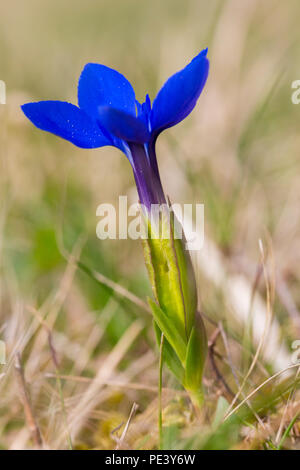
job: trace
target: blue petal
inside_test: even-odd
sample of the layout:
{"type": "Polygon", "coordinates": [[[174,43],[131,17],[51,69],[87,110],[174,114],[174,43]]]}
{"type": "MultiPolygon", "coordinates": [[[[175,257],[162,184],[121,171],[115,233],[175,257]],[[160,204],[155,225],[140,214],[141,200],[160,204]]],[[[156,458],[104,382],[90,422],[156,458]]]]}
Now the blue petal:
{"type": "Polygon", "coordinates": [[[137,116],[141,116],[143,112],[143,107],[141,103],[137,100],[135,101],[136,105],[136,110],[137,116]]]}
{"type": "Polygon", "coordinates": [[[97,124],[82,110],[70,103],[58,101],[40,101],[42,102],[29,103],[22,106],[22,110],[29,120],[37,127],[42,130],[50,132],[71,142],[75,145],[82,148],[96,148],[111,144],[109,138],[103,135],[97,124]]]}
{"type": "Polygon", "coordinates": [[[118,138],[128,142],[144,143],[148,141],[150,136],[149,132],[145,123],[140,119],[118,109],[115,109],[108,106],[103,106],[98,108],[98,120],[100,127],[106,129],[110,133],[118,138]]]}
{"type": "Polygon", "coordinates": [[[150,129],[150,119],[151,107],[151,103],[149,95],[147,93],[145,100],[145,102],[141,104],[136,100],[137,116],[140,120],[144,122],[148,129],[150,129]]]}
{"type": "Polygon", "coordinates": [[[97,120],[99,106],[110,106],[114,108],[122,110],[132,115],[136,115],[135,104],[135,93],[129,81],[122,75],[116,71],[103,65],[90,63],[85,66],[82,72],[79,80],[78,89],[78,106],[93,118],[97,120]]]}
{"type": "Polygon", "coordinates": [[[205,49],[192,60],[186,67],[169,78],[163,86],[154,100],[151,116],[151,123],[154,136],[163,130],[173,126],[181,121],[193,110],[206,82],[209,68],[209,62],[206,57],[207,53],[207,49],[205,49]]]}
{"type": "Polygon", "coordinates": [[[151,102],[150,98],[148,94],[146,94],[145,101],[142,105],[142,109],[144,114],[146,115],[150,115],[151,109],[151,102]]]}

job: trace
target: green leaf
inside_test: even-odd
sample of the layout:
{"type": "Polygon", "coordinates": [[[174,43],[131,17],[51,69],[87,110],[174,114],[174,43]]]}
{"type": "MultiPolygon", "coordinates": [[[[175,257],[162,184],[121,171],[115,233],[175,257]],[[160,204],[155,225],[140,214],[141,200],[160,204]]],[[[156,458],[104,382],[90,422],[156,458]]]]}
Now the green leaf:
{"type": "Polygon", "coordinates": [[[205,361],[206,357],[207,347],[207,339],[204,325],[200,315],[198,313],[195,320],[195,325],[192,330],[187,347],[186,359],[185,366],[186,375],[185,376],[185,387],[189,390],[195,391],[201,388],[202,384],[202,378],[205,361]]]}
{"type": "Polygon", "coordinates": [[[174,236],[173,249],[180,285],[182,301],[184,306],[186,318],[185,317],[186,326],[186,330],[189,336],[194,323],[195,313],[197,309],[197,289],[195,276],[189,251],[186,248],[187,241],[186,243],[185,235],[182,228],[181,238],[176,238],[176,234],[180,225],[173,211],[171,214],[173,218],[172,223],[173,232],[174,236]]]}
{"type": "Polygon", "coordinates": [[[189,253],[185,248],[184,234],[182,234],[183,239],[175,239],[174,232],[180,231],[180,226],[176,219],[173,212],[163,211],[158,226],[148,224],[149,238],[143,242],[145,260],[154,294],[158,304],[163,311],[167,313],[180,332],[187,340],[190,334],[194,321],[197,303],[197,292],[194,274],[189,253]],[[166,237],[159,238],[157,233],[159,226],[166,237]]]}
{"type": "Polygon", "coordinates": [[[174,322],[172,322],[172,318],[169,318],[165,313],[153,300],[149,298],[148,301],[152,311],[154,319],[160,329],[169,343],[176,352],[182,364],[184,364],[186,353],[186,345],[182,337],[179,333],[177,329],[174,325],[174,322]]]}
{"type": "MultiPolygon", "coordinates": [[[[176,353],[166,338],[165,337],[163,348],[163,360],[180,383],[183,384],[184,376],[184,370],[180,361],[176,353]]],[[[158,326],[154,320],[154,327],[156,338],[158,345],[160,345],[161,337],[161,331],[158,326]]]]}

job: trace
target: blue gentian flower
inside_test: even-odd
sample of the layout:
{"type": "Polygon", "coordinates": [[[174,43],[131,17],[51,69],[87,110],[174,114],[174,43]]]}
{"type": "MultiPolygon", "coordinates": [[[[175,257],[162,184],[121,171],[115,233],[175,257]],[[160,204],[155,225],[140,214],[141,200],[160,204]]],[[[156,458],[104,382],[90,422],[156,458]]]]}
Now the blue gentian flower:
{"type": "Polygon", "coordinates": [[[184,68],[169,78],[157,94],[152,106],[148,94],[144,103],[140,104],[136,99],[134,90],[128,80],[118,72],[103,65],[90,63],[85,66],[80,76],[78,88],[78,106],[63,101],[43,101],[25,104],[21,107],[24,113],[36,127],[52,133],[69,141],[79,147],[88,149],[106,146],[115,146],[125,153],[132,166],[141,204],[150,210],[151,204],[162,204],[166,202],[159,175],[155,149],[155,143],[158,136],[162,131],[179,123],[193,110],[207,80],[209,65],[207,57],[207,48],[201,52],[184,68]]]}

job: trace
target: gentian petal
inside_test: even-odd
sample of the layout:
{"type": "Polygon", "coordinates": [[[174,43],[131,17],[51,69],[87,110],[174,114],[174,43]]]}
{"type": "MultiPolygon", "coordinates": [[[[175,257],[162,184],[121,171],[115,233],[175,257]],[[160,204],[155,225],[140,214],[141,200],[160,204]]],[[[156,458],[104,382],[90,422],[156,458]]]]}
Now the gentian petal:
{"type": "Polygon", "coordinates": [[[97,120],[99,106],[110,106],[136,116],[135,101],[135,93],[130,83],[123,75],[113,69],[100,64],[89,63],[84,68],[79,79],[78,90],[78,106],[93,118],[97,120]]]}
{"type": "Polygon", "coordinates": [[[98,120],[100,127],[105,129],[112,134],[118,138],[128,142],[144,143],[148,141],[150,136],[147,126],[143,120],[129,114],[118,109],[115,109],[108,106],[103,106],[98,108],[98,120]]]}
{"type": "Polygon", "coordinates": [[[136,105],[136,110],[137,116],[141,116],[143,112],[143,107],[141,103],[137,100],[135,101],[136,105]]]}
{"type": "Polygon", "coordinates": [[[42,102],[29,103],[25,104],[21,107],[24,113],[31,122],[37,127],[42,130],[52,133],[69,141],[75,145],[82,148],[96,148],[112,144],[107,136],[104,136],[96,122],[91,119],[86,113],[70,103],[58,101],[40,101],[42,102]]]}
{"type": "Polygon", "coordinates": [[[158,135],[163,130],[173,126],[181,121],[193,110],[206,82],[209,68],[209,63],[207,57],[207,49],[205,49],[192,60],[186,67],[169,78],[158,93],[153,103],[151,115],[151,124],[154,135],[158,135]]]}

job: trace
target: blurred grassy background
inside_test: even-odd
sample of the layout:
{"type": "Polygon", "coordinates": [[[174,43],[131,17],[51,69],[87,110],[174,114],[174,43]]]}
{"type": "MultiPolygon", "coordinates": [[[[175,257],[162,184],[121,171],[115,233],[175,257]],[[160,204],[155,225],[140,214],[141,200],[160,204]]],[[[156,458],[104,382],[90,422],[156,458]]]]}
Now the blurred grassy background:
{"type": "MultiPolygon", "coordinates": [[[[132,448],[153,448],[157,446],[156,410],[157,356],[149,315],[143,309],[94,280],[64,258],[65,251],[79,253],[83,263],[144,299],[150,294],[140,243],[128,240],[100,242],[96,237],[96,207],[103,202],[117,203],[119,194],[136,199],[130,165],[116,149],[84,150],[35,129],[23,116],[19,106],[27,101],[58,99],[76,102],[77,80],[84,65],[89,61],[102,63],[117,69],[131,81],[140,101],[148,91],[152,99],[168,76],[181,68],[204,47],[208,46],[211,69],[209,80],[197,107],[185,122],[163,134],[158,141],[158,155],[165,190],[174,202],[203,202],[205,206],[205,235],[213,243],[226,266],[226,279],[230,284],[230,275],[241,275],[263,299],[266,291],[263,275],[256,275],[260,257],[257,241],[262,238],[273,252],[276,279],[273,308],[286,349],[299,335],[300,226],[299,221],[299,108],[291,103],[291,82],[299,78],[299,23],[300,5],[298,1],[258,0],[170,0],[146,2],[136,0],[92,1],[28,0],[22,3],[12,0],[1,6],[0,27],[0,77],[7,85],[7,104],[0,107],[1,200],[1,314],[0,336],[7,344],[8,364],[1,369],[0,444],[3,448],[27,448],[33,445],[24,414],[13,366],[16,351],[22,351],[26,378],[30,385],[35,418],[39,424],[45,444],[51,448],[67,447],[66,433],[69,427],[75,447],[114,448],[120,430],[112,434],[114,428],[127,421],[133,403],[138,402],[139,409],[121,446],[132,448]],[[47,338],[50,329],[59,362],[59,372],[74,378],[61,381],[68,426],[61,408],[59,388],[49,374],[56,372],[47,338]],[[98,375],[98,381],[87,381],[98,375]]],[[[259,448],[276,446],[295,413],[294,398],[286,402],[293,407],[284,414],[280,404],[256,417],[246,432],[245,417],[231,423],[230,440],[226,428],[194,446],[214,448],[247,447],[259,448]]],[[[226,300],[226,289],[215,285],[198,263],[197,272],[202,308],[209,319],[224,325],[236,368],[243,378],[256,347],[246,325],[238,325],[226,300]]],[[[183,394],[165,390],[165,447],[188,447],[199,431],[195,422],[191,430],[192,413],[183,394]]],[[[207,412],[202,423],[209,435],[219,396],[233,399],[212,364],[208,362],[206,382],[208,395],[207,412]]],[[[249,392],[275,369],[262,361],[245,385],[249,392]]],[[[236,392],[238,388],[231,368],[216,358],[228,387],[236,392]]],[[[284,445],[297,449],[297,430],[295,425],[284,445]]],[[[215,326],[207,319],[209,333],[214,334],[215,326]]],[[[219,337],[221,357],[226,349],[219,337]]],[[[166,386],[174,387],[166,372],[166,386]]]]}

